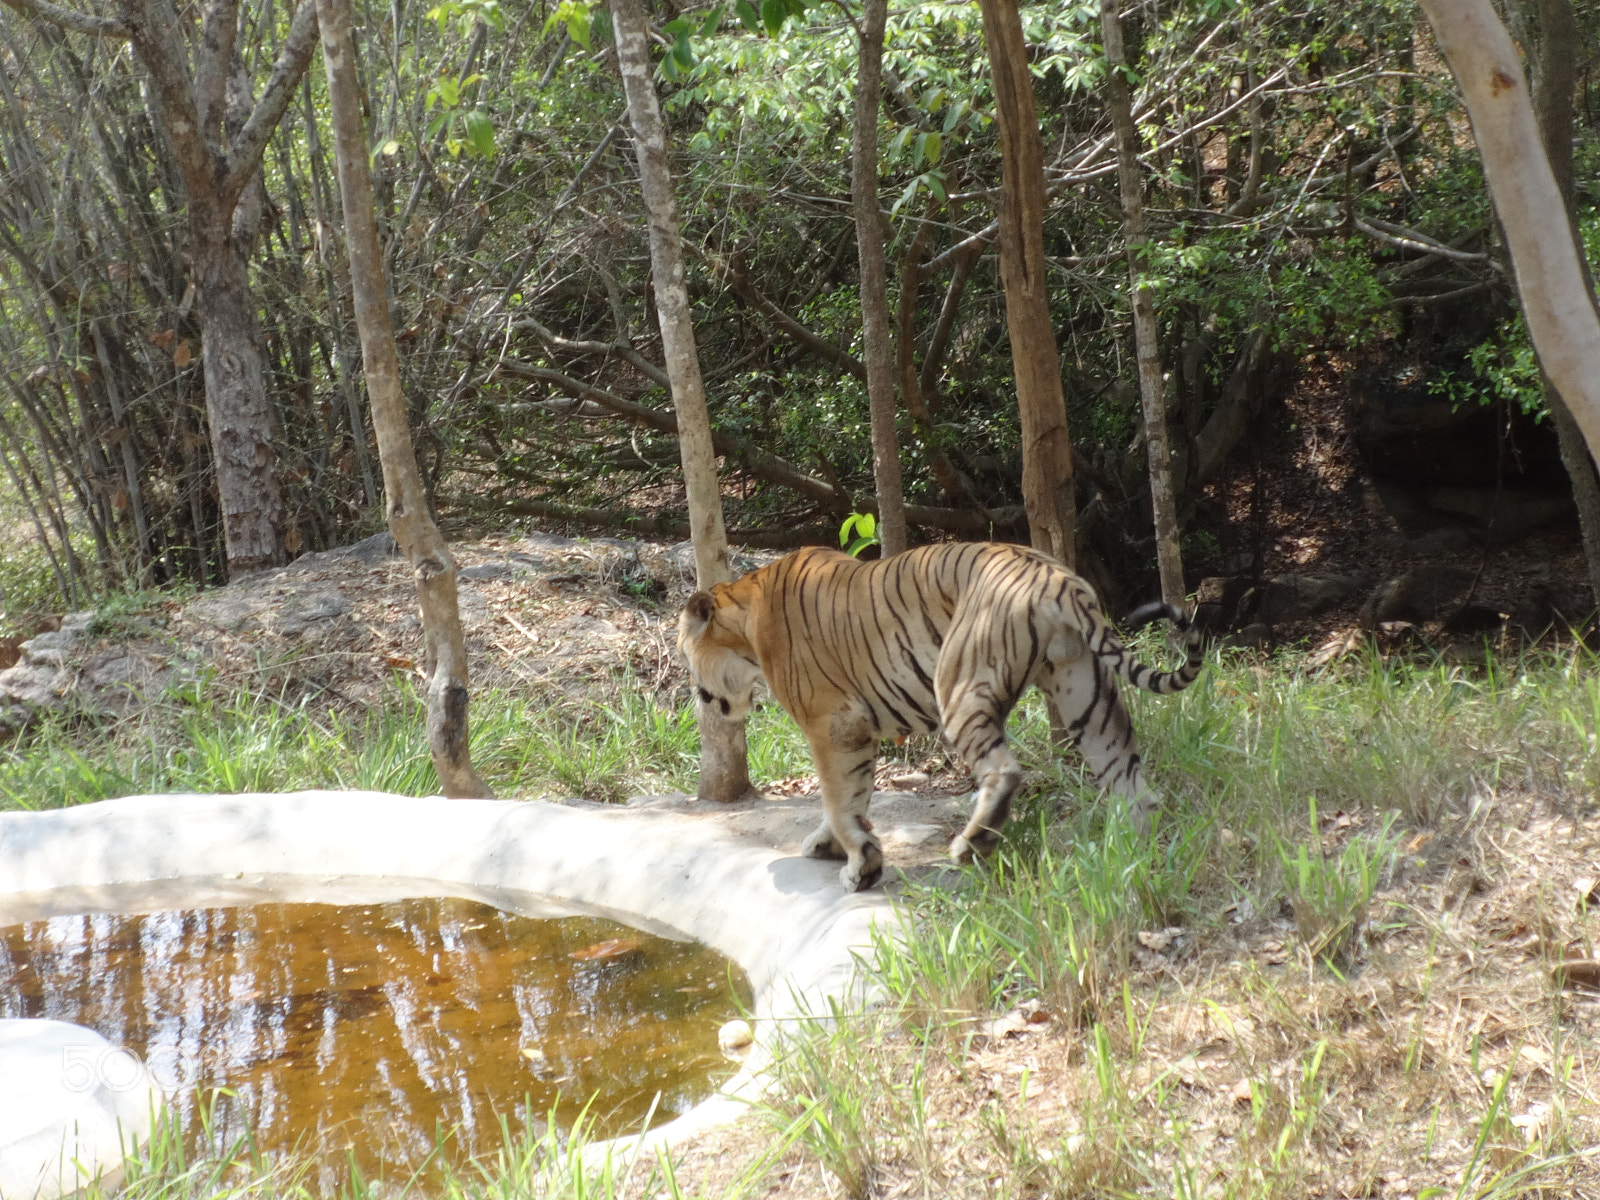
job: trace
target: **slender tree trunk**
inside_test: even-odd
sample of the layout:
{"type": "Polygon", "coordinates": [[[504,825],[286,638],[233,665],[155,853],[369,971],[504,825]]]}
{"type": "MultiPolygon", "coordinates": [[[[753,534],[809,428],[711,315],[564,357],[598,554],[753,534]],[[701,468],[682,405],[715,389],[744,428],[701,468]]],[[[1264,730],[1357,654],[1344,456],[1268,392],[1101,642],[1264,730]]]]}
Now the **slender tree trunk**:
{"type": "Polygon", "coordinates": [[[335,149],[357,326],[362,346],[363,368],[379,449],[390,529],[414,568],[426,644],[428,742],[443,792],[450,797],[486,797],[492,794],[472,768],[468,742],[468,667],[458,610],[455,567],[446,544],[427,509],[423,485],[407,423],[373,204],[367,145],[351,37],[348,0],[316,0],[335,134],[335,149]]]}
{"type": "Polygon", "coordinates": [[[1058,356],[1049,308],[1043,242],[1044,182],[1041,143],[1026,50],[1016,0],[980,0],[984,32],[994,83],[1002,153],[1002,188],[1000,222],[1000,258],[1022,436],[1023,466],[1022,487],[1033,545],[1072,567],[1076,557],[1072,460],[1058,356]]]}
{"type": "MultiPolygon", "coordinates": [[[[1579,36],[1570,0],[1534,0],[1524,6],[1536,17],[1538,33],[1534,70],[1532,101],[1543,145],[1571,225],[1574,244],[1593,301],[1593,283],[1574,216],[1573,105],[1577,45],[1579,36]]],[[[1557,433],[1562,461],[1571,481],[1580,526],[1593,602],[1600,607],[1600,476],[1584,442],[1582,432],[1562,396],[1545,375],[1545,400],[1557,433]]]]}
{"type": "Polygon", "coordinates": [[[1162,599],[1180,605],[1186,596],[1172,474],[1169,436],[1153,299],[1149,288],[1140,284],[1140,252],[1147,243],[1142,212],[1142,181],[1138,161],[1138,135],[1133,121],[1131,92],[1125,72],[1126,62],[1117,0],[1101,0],[1101,20],[1107,63],[1107,98],[1116,140],[1136,349],[1162,599]]]}
{"type": "MultiPolygon", "coordinates": [[[[679,444],[685,479],[698,586],[704,590],[731,578],[710,421],[691,318],[680,226],[667,153],[666,137],[650,67],[646,17],[638,0],[610,0],[620,73],[624,86],[649,227],[654,291],[664,357],[677,417],[679,444]]],[[[696,701],[703,752],[698,797],[732,803],[755,793],[749,782],[745,722],[726,720],[709,705],[696,701]]]]}
{"type": "Polygon", "coordinates": [[[1524,314],[1543,369],[1568,405],[1593,457],[1600,449],[1600,316],[1590,298],[1557,184],[1544,153],[1515,48],[1488,0],[1422,0],[1422,5],[1463,92],[1491,192],[1508,239],[1524,314]]]}
{"type": "Polygon", "coordinates": [[[896,411],[894,352],[890,330],[884,226],[878,192],[878,118],[881,95],[882,56],[887,14],[887,0],[865,0],[859,32],[859,59],[852,145],[852,190],[860,268],[860,285],[863,331],[863,358],[866,369],[882,557],[887,558],[907,548],[907,533],[895,417],[896,411]]]}

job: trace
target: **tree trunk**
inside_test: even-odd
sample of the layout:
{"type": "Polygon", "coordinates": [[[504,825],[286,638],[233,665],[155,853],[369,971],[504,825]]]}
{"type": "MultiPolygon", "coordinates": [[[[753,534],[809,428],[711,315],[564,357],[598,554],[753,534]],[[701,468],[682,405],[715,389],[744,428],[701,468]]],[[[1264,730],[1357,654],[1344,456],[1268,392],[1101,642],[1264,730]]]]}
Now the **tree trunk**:
{"type": "MultiPolygon", "coordinates": [[[[685,480],[698,588],[707,589],[731,578],[711,428],[687,292],[681,232],[667,152],[665,131],[651,72],[646,17],[638,0],[610,0],[613,28],[648,220],[654,291],[664,359],[677,416],[679,445],[685,480]]],[[[698,796],[728,803],[755,794],[749,780],[744,721],[728,721],[707,704],[696,701],[703,750],[698,796]]]]}
{"type": "Polygon", "coordinates": [[[852,190],[859,259],[864,359],[869,400],[881,555],[886,558],[907,549],[907,533],[895,416],[894,350],[890,331],[884,225],[878,195],[878,119],[881,91],[882,56],[887,14],[887,0],[865,0],[859,34],[859,60],[852,145],[852,190]]]}
{"type": "Polygon", "coordinates": [[[1029,520],[1031,543],[1071,567],[1075,561],[1075,514],[1071,454],[1058,356],[1049,308],[1043,241],[1044,184],[1041,143],[1027,57],[1016,0],[979,0],[994,84],[1002,154],[1002,190],[1000,212],[1000,260],[1022,435],[1023,468],[1022,489],[1029,520]]]}
{"type": "Polygon", "coordinates": [[[1423,7],[1462,90],[1484,166],[1485,175],[1510,246],[1521,303],[1542,367],[1567,403],[1593,457],[1600,449],[1600,320],[1585,283],[1558,186],[1543,151],[1516,50],[1487,0],[1423,0],[1423,7]]]}
{"type": "Polygon", "coordinates": [[[201,323],[206,401],[230,575],[237,576],[282,561],[283,498],[276,476],[271,422],[246,265],[249,249],[234,233],[234,216],[240,197],[257,173],[266,143],[286,107],[314,49],[315,24],[313,0],[301,0],[259,103],[250,106],[246,95],[222,145],[230,79],[243,77],[235,46],[239,22],[238,0],[217,0],[205,7],[201,37],[187,40],[171,6],[156,0],[118,0],[116,19],[94,16],[36,0],[15,0],[20,7],[41,19],[78,32],[130,41],[149,79],[149,94],[186,193],[189,252],[201,323]]]}
{"type": "MultiPolygon", "coordinates": [[[[1535,0],[1527,5],[1538,26],[1532,101],[1546,155],[1569,218],[1575,247],[1593,300],[1593,278],[1583,259],[1583,248],[1574,213],[1573,122],[1573,97],[1578,33],[1570,0],[1535,0]]],[[[1571,481],[1585,553],[1592,598],[1600,607],[1600,479],[1577,424],[1561,394],[1544,376],[1545,401],[1557,433],[1562,462],[1571,481]]]]}
{"type": "Polygon", "coordinates": [[[191,201],[190,240],[194,277],[202,324],[202,357],[208,424],[230,579],[283,562],[280,529],[283,519],[283,501],[276,470],[272,418],[257,335],[255,304],[249,285],[246,261],[234,242],[230,219],[218,214],[208,221],[191,201]]]}
{"type": "Polygon", "coordinates": [[[421,610],[426,649],[428,742],[444,795],[452,797],[487,797],[492,794],[472,768],[468,740],[468,669],[457,601],[455,567],[448,548],[428,512],[423,485],[407,423],[374,210],[360,92],[355,70],[348,0],[316,0],[327,75],[355,313],[385,488],[388,522],[398,545],[413,566],[421,610]]]}
{"type": "Polygon", "coordinates": [[[1107,101],[1115,132],[1138,368],[1158,562],[1162,597],[1168,603],[1181,604],[1186,596],[1171,466],[1171,455],[1155,317],[1150,289],[1140,284],[1140,252],[1146,244],[1142,206],[1143,183],[1137,158],[1138,146],[1117,0],[1101,0],[1101,20],[1107,64],[1107,101]]]}

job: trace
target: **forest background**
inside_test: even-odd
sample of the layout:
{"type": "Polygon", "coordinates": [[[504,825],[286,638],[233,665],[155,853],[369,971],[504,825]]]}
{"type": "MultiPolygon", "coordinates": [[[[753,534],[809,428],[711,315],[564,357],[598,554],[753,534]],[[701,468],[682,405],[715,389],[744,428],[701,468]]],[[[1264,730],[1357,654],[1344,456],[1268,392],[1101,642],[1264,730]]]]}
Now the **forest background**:
{"type": "MultiPolygon", "coordinates": [[[[1267,528],[1249,498],[1285,395],[1310,378],[1394,404],[1484,412],[1476,483],[1564,492],[1570,485],[1554,455],[1526,449],[1547,403],[1464,111],[1422,14],[1409,4],[1204,3],[1138,6],[1123,15],[1148,239],[1136,262],[1155,303],[1176,493],[1189,575],[1268,565],[1267,528]]],[[[631,140],[605,9],[460,0],[429,4],[357,5],[356,37],[405,391],[430,497],[443,512],[491,529],[519,520],[674,537],[688,534],[631,140]]],[[[191,179],[158,111],[159,86],[124,39],[63,29],[31,1],[0,11],[0,365],[0,459],[12,500],[4,581],[8,613],[78,603],[113,586],[224,583],[230,571],[206,405],[202,325],[218,314],[197,303],[191,179]]],[[[846,6],[739,2],[652,13],[702,360],[720,452],[731,541],[776,547],[831,540],[849,513],[875,509],[849,162],[858,38],[846,6]]],[[[1000,167],[991,76],[976,5],[912,4],[891,9],[885,44],[878,180],[890,274],[902,451],[912,536],[1025,537],[1018,416],[995,243],[1000,167]]],[[[304,17],[271,1],[244,5],[216,92],[217,145],[261,145],[261,171],[242,183],[230,233],[249,285],[242,329],[262,355],[266,403],[254,465],[281,493],[253,566],[349,542],[379,527],[379,480],[362,390],[321,72],[283,76],[304,38],[304,17]]],[[[1114,608],[1154,591],[1154,558],[1128,267],[1098,4],[1045,4],[1022,9],[1046,161],[1048,279],[1075,462],[1079,564],[1114,608]]],[[[1592,260],[1600,246],[1592,69],[1598,10],[1562,0],[1527,0],[1504,13],[1526,57],[1546,137],[1565,120],[1570,200],[1592,260]]],[[[197,48],[226,4],[170,15],[197,48]]]]}

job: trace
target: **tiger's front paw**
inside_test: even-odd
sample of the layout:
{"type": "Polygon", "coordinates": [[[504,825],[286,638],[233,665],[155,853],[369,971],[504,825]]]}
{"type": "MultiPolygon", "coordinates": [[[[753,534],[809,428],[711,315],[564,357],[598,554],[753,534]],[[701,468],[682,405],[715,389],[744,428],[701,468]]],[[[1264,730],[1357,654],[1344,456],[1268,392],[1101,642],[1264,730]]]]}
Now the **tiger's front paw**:
{"type": "Polygon", "coordinates": [[[881,848],[876,841],[869,839],[862,843],[860,857],[851,859],[841,871],[840,876],[843,886],[849,891],[863,891],[869,889],[879,882],[883,875],[884,859],[881,848]]]}
{"type": "Polygon", "coordinates": [[[821,825],[808,836],[802,844],[800,852],[803,856],[816,859],[841,860],[848,858],[845,850],[841,848],[828,824],[825,820],[821,825]]]}

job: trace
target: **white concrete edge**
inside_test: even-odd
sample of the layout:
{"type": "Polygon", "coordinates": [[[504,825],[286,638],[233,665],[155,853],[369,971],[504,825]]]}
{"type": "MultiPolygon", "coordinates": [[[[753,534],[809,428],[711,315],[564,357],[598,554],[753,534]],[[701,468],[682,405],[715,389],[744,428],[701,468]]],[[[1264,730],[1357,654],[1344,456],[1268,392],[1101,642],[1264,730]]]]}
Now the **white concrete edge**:
{"type": "Polygon", "coordinates": [[[671,1146],[739,1116],[764,1089],[767,1069],[783,1028],[802,1018],[862,1006],[867,1000],[857,962],[872,946],[874,925],[894,910],[882,892],[847,894],[838,883],[837,866],[755,847],[700,819],[632,809],[577,808],[541,802],[415,798],[371,792],[318,791],[280,794],[138,796],[45,812],[0,814],[0,925],[56,888],[74,888],[76,903],[96,889],[125,884],[204,884],[214,892],[236,878],[241,894],[293,879],[298,896],[382,889],[391,895],[449,894],[517,907],[532,892],[643,928],[699,941],[740,964],[752,985],[756,1042],[739,1072],[702,1105],[648,1133],[590,1147],[599,1155],[671,1146]]]}

